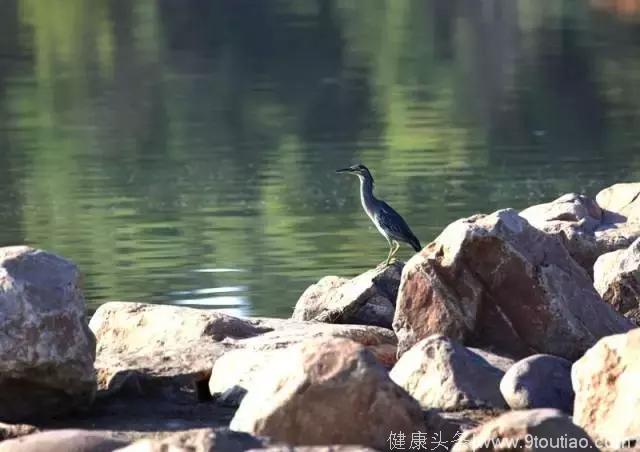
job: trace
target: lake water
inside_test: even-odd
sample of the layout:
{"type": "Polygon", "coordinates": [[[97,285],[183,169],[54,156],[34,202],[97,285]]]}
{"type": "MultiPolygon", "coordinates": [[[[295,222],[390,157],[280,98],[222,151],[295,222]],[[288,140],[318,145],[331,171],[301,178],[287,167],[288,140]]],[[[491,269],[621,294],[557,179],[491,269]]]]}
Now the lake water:
{"type": "MultiPolygon", "coordinates": [[[[237,314],[288,316],[302,290],[325,275],[356,275],[386,258],[387,244],[360,209],[356,177],[335,174],[334,170],[361,161],[375,175],[377,195],[396,207],[425,245],[448,223],[460,217],[505,207],[521,208],[573,191],[591,194],[616,181],[640,180],[640,2],[607,0],[259,1],[2,0],[0,20],[0,245],[24,243],[54,251],[75,261],[84,272],[87,300],[93,308],[108,300],[130,300],[226,309],[237,314]]],[[[403,246],[399,257],[408,258],[411,250],[403,246]]]]}

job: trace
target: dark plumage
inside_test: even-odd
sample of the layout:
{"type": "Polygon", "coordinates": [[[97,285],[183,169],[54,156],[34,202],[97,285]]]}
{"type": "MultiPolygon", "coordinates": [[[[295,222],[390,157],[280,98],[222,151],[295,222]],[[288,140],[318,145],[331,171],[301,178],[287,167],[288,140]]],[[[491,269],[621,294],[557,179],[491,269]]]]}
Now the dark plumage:
{"type": "Polygon", "coordinates": [[[344,169],[337,170],[337,172],[344,172],[356,175],[360,178],[360,188],[361,202],[365,211],[381,234],[386,238],[390,246],[390,252],[385,263],[388,265],[400,246],[398,242],[403,242],[409,244],[417,253],[422,248],[420,242],[410,229],[405,221],[394,209],[385,202],[376,198],[373,194],[373,178],[369,170],[363,165],[358,164],[344,169]]]}

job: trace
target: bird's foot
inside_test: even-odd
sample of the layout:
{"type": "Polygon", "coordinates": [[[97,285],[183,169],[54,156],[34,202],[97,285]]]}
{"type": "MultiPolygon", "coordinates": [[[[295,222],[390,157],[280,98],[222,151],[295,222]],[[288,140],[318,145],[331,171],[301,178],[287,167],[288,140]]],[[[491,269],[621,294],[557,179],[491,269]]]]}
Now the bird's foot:
{"type": "Polygon", "coordinates": [[[379,266],[386,267],[388,267],[392,265],[397,262],[397,260],[394,256],[393,258],[387,259],[379,264],[379,266]]]}

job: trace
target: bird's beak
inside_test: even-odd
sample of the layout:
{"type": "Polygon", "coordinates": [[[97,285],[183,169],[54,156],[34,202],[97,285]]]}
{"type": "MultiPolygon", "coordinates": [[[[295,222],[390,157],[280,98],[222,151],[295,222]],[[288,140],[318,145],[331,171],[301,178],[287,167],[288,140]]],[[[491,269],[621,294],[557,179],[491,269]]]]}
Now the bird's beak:
{"type": "Polygon", "coordinates": [[[336,173],[349,173],[353,171],[351,168],[342,168],[344,169],[340,169],[336,170],[336,173]]]}

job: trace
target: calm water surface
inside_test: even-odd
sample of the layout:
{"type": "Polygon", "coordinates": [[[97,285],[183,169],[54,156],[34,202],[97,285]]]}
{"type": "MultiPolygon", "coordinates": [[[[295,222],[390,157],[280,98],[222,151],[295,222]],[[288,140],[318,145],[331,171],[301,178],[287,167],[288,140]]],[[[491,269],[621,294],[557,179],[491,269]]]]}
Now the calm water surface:
{"type": "Polygon", "coordinates": [[[640,2],[607,0],[259,1],[0,0],[0,245],[25,243],[54,251],[76,261],[84,272],[87,297],[93,308],[108,300],[133,300],[227,309],[240,314],[287,316],[305,286],[328,274],[353,275],[375,265],[387,255],[387,245],[360,209],[355,178],[335,174],[334,169],[362,161],[374,171],[377,193],[402,213],[424,244],[455,218],[505,207],[521,208],[574,190],[592,195],[611,182],[640,179],[640,2]]]}

